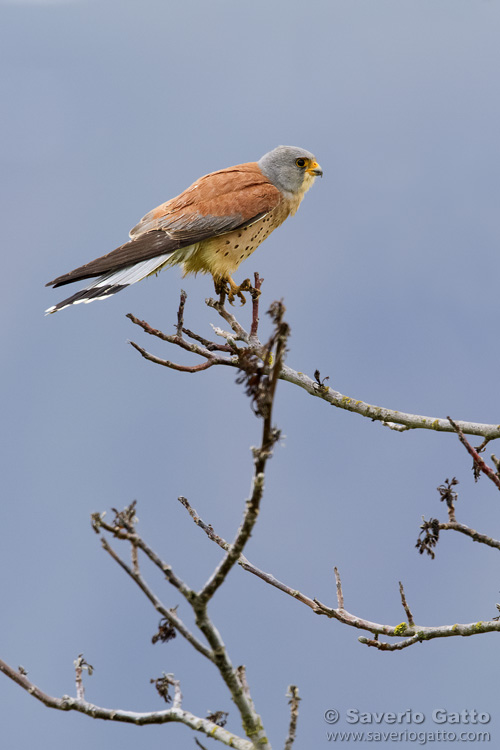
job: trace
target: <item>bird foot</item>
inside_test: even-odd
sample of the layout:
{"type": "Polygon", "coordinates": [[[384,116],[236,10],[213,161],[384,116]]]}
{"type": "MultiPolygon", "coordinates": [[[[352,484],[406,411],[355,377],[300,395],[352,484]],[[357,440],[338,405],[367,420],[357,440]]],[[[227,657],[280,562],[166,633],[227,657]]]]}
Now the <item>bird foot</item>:
{"type": "Polygon", "coordinates": [[[247,278],[239,285],[229,283],[229,290],[227,295],[229,303],[234,306],[235,298],[236,296],[240,299],[242,307],[246,303],[246,299],[243,292],[250,292],[252,289],[250,279],[247,278]]]}
{"type": "Polygon", "coordinates": [[[230,304],[233,305],[237,296],[240,299],[242,307],[247,302],[243,292],[249,292],[253,299],[257,299],[261,292],[251,285],[250,279],[246,278],[239,286],[231,279],[225,279],[215,283],[215,291],[221,295],[220,301],[223,305],[226,295],[230,304]]]}

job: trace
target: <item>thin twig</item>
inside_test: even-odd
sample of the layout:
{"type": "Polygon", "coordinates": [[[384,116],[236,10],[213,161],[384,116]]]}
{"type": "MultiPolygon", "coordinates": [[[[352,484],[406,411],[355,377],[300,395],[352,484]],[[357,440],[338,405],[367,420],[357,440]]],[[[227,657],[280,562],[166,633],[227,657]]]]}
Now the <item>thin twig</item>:
{"type": "Polygon", "coordinates": [[[183,290],[181,290],[180,297],[180,301],[177,316],[177,324],[176,328],[177,332],[177,336],[181,338],[183,329],[184,319],[184,310],[185,304],[187,297],[187,293],[183,290]]]}
{"type": "Polygon", "coordinates": [[[448,420],[458,436],[460,441],[472,457],[476,466],[482,472],[495,484],[498,489],[500,489],[500,478],[494,470],[486,464],[475,448],[468,442],[464,435],[464,432],[460,423],[457,423],[448,416],[448,420]]]}
{"type": "Polygon", "coordinates": [[[414,627],[414,619],[406,600],[404,589],[402,582],[400,580],[399,584],[399,588],[401,599],[402,605],[408,619],[408,623],[410,627],[414,627]]]}
{"type": "Polygon", "coordinates": [[[423,640],[417,635],[411,637],[396,643],[390,643],[378,640],[377,638],[369,639],[365,637],[359,637],[359,642],[369,647],[374,647],[381,651],[399,651],[417,643],[419,643],[423,640]]]}
{"type": "Polygon", "coordinates": [[[93,669],[91,665],[87,664],[82,654],[81,653],[74,662],[75,669],[76,697],[78,701],[84,701],[85,695],[85,690],[83,684],[83,670],[87,669],[90,675],[92,675],[93,669]]]}
{"type": "Polygon", "coordinates": [[[476,447],[476,451],[479,453],[483,452],[490,441],[490,439],[489,438],[485,438],[482,443],[478,446],[476,447]]]}
{"type": "Polygon", "coordinates": [[[250,339],[257,339],[259,320],[259,308],[260,292],[264,279],[259,276],[258,272],[255,272],[254,277],[254,288],[257,292],[252,295],[252,322],[250,332],[250,339]]]}
{"type": "Polygon", "coordinates": [[[197,341],[206,347],[208,351],[212,352],[213,351],[227,352],[232,353],[234,348],[225,344],[220,344],[216,342],[212,342],[207,339],[201,335],[197,334],[189,329],[184,327],[181,331],[191,338],[197,341]]]}
{"type": "Polygon", "coordinates": [[[212,298],[207,298],[205,302],[209,308],[215,309],[222,318],[229,324],[233,331],[237,340],[241,341],[248,344],[250,337],[249,335],[237,320],[235,316],[226,309],[219,301],[212,298]]]}
{"type": "Polygon", "coordinates": [[[340,575],[337,567],[334,567],[334,571],[336,580],[336,587],[338,606],[339,609],[344,609],[344,600],[341,581],[340,575]]]}
{"type": "Polygon", "coordinates": [[[296,737],[296,732],[298,717],[300,699],[299,694],[298,687],[294,685],[290,685],[288,688],[287,695],[290,699],[289,701],[290,709],[290,721],[288,734],[284,746],[284,750],[291,750],[296,737]]]}
{"type": "Polygon", "coordinates": [[[139,564],[138,557],[138,552],[137,547],[132,541],[131,546],[131,558],[133,571],[137,574],[140,574],[139,564]]]}
{"type": "Polygon", "coordinates": [[[101,542],[104,549],[132,579],[136,583],[156,609],[196,650],[212,662],[214,662],[214,657],[211,651],[204,646],[187,628],[174,610],[167,608],[152,591],[140,574],[127,565],[111,547],[103,536],[101,542]]]}
{"type": "Polygon", "coordinates": [[[129,341],[130,345],[134,348],[147,360],[174,370],[191,373],[199,372],[207,369],[213,366],[216,363],[209,358],[204,362],[197,365],[190,366],[182,365],[166,360],[160,358],[148,352],[133,341],[129,341]]]}
{"type": "Polygon", "coordinates": [[[180,680],[175,680],[177,679],[172,678],[172,683],[174,687],[174,693],[173,708],[181,709],[183,696],[181,691],[180,680]]]}
{"type": "Polygon", "coordinates": [[[171,566],[164,562],[157,554],[133,529],[121,516],[120,520],[121,526],[114,526],[104,521],[103,517],[98,514],[93,514],[93,522],[94,530],[98,531],[102,528],[120,539],[124,539],[136,545],[153,563],[165,576],[170,584],[174,586],[186,598],[188,602],[191,602],[196,593],[190,587],[175,574],[171,566]]]}

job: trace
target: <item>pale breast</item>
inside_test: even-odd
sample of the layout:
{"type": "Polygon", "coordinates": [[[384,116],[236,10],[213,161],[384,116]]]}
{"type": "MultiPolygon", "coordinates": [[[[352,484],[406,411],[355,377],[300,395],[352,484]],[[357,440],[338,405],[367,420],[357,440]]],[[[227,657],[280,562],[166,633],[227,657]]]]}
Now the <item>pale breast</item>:
{"type": "Polygon", "coordinates": [[[209,273],[216,278],[227,278],[235,272],[243,261],[247,259],[270,234],[275,229],[286,219],[290,212],[289,207],[281,204],[250,226],[235,230],[229,233],[200,242],[197,247],[196,251],[183,261],[184,274],[195,273],[209,273]]]}

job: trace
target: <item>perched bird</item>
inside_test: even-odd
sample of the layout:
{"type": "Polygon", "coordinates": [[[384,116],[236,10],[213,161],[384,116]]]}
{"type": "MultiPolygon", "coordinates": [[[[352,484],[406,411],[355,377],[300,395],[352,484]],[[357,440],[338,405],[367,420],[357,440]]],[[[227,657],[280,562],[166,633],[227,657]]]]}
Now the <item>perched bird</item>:
{"type": "Polygon", "coordinates": [[[236,295],[245,303],[243,292],[252,288],[248,278],[239,287],[231,277],[245,259],[290,215],[295,214],[305,194],[322,170],[312,153],[298,147],[280,146],[265,154],[259,161],[234,166],[203,176],[178,196],[149,211],[129,233],[131,240],[113,251],[51,281],[46,285],[57,287],[82,280],[97,277],[92,283],[72,296],[49,308],[46,312],[53,313],[71,305],[106,298],[168,266],[181,264],[184,274],[208,273],[212,275],[217,293],[227,292],[228,300],[233,303],[236,295]]]}

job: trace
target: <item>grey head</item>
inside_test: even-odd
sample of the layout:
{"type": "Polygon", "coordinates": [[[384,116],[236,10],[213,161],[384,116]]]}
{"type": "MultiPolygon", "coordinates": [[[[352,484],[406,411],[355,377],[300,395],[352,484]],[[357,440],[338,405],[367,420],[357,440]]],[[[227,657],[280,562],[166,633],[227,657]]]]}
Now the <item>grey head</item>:
{"type": "Polygon", "coordinates": [[[313,182],[316,176],[322,176],[323,172],[312,153],[299,147],[289,146],[280,146],[262,156],[258,163],[263,174],[280,190],[284,192],[298,193],[313,182]]]}

